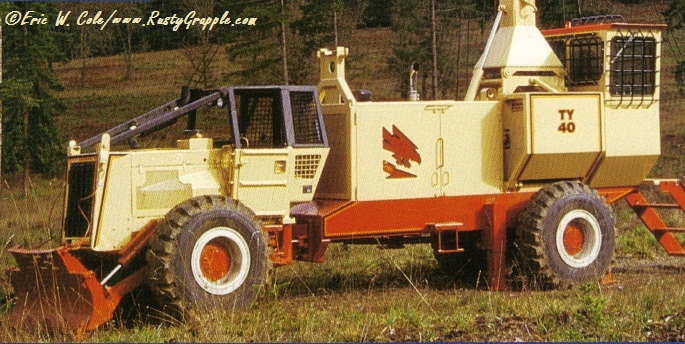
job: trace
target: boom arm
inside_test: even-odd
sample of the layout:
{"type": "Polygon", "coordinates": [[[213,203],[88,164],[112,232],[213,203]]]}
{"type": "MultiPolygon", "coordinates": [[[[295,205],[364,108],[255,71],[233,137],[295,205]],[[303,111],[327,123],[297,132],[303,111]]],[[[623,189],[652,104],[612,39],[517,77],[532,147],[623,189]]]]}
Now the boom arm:
{"type": "Polygon", "coordinates": [[[175,123],[179,118],[189,114],[193,115],[195,111],[202,106],[211,104],[224,97],[228,92],[228,88],[223,88],[211,90],[189,89],[183,86],[181,98],[170,101],[144,114],[116,126],[104,132],[94,136],[79,143],[79,146],[83,149],[93,146],[101,141],[103,134],[108,133],[111,137],[111,145],[117,144],[138,135],[144,135],[164,128],[175,123]]]}

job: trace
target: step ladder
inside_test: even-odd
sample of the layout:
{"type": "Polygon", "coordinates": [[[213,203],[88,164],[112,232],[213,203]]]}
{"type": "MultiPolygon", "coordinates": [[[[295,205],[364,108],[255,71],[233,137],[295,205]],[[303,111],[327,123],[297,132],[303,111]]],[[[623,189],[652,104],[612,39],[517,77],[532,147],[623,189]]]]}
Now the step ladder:
{"type": "Polygon", "coordinates": [[[685,256],[685,250],[672,233],[685,233],[685,228],[673,227],[667,226],[656,209],[679,209],[685,213],[685,186],[680,180],[647,180],[655,185],[658,185],[661,192],[669,194],[675,203],[650,203],[646,199],[637,189],[633,192],[627,195],[625,199],[648,229],[655,237],[660,244],[670,256],[685,256]]]}

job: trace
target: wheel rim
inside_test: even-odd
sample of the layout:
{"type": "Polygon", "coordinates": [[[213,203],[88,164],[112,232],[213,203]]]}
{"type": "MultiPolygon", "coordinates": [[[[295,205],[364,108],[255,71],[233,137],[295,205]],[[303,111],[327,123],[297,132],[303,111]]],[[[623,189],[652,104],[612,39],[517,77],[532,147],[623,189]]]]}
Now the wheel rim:
{"type": "Polygon", "coordinates": [[[202,234],[195,244],[191,256],[191,267],[196,283],[206,291],[212,294],[219,295],[229,294],[239,288],[247,278],[250,263],[249,246],[243,237],[234,229],[227,227],[216,227],[202,234]]]}
{"type": "Polygon", "coordinates": [[[601,231],[600,226],[596,218],[590,213],[584,210],[577,209],[567,213],[560,222],[556,232],[556,244],[557,250],[562,260],[571,267],[578,268],[587,267],[595,261],[599,254],[601,246],[601,231]]]}
{"type": "Polygon", "coordinates": [[[200,254],[200,271],[204,277],[213,282],[219,281],[222,278],[230,271],[231,263],[230,253],[225,246],[221,243],[222,238],[214,238],[204,246],[200,254]]]}

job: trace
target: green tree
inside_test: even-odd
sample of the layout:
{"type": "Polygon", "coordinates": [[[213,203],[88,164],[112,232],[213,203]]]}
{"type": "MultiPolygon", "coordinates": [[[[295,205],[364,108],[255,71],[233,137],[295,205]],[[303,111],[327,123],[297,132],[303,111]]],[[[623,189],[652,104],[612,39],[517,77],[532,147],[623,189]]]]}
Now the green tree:
{"type": "Polygon", "coordinates": [[[362,13],[362,19],[360,24],[360,28],[390,27],[393,25],[392,15],[395,2],[401,5],[405,1],[386,1],[370,0],[362,13]]]}
{"type": "Polygon", "coordinates": [[[329,2],[325,2],[313,0],[309,0],[299,7],[303,15],[293,22],[293,28],[300,37],[302,41],[302,48],[307,51],[312,52],[321,47],[332,47],[336,33],[334,19],[335,14],[341,12],[342,2],[333,0],[329,2]]]}
{"type": "Polygon", "coordinates": [[[609,13],[608,9],[601,7],[588,5],[582,0],[538,0],[536,3],[539,15],[538,22],[538,26],[542,28],[554,28],[563,27],[567,21],[569,21],[574,18],[594,16],[601,15],[609,13]]]}
{"type": "MultiPolygon", "coordinates": [[[[430,53],[431,49],[430,44],[430,19],[427,2],[419,0],[398,1],[393,8],[392,30],[396,33],[396,40],[392,55],[388,60],[388,69],[401,81],[398,85],[399,96],[406,99],[409,88],[409,75],[410,67],[413,62],[417,62],[421,68],[420,72],[423,77],[430,75],[431,58],[430,53]]],[[[423,97],[426,93],[426,82],[423,82],[423,88],[419,92],[423,97]]]]}
{"type": "MultiPolygon", "coordinates": [[[[177,49],[193,43],[193,38],[190,30],[180,29],[176,31],[171,30],[169,26],[164,26],[157,25],[153,26],[146,26],[143,31],[146,44],[152,50],[159,51],[157,50],[177,49]]],[[[190,11],[195,9],[188,7],[188,3],[180,0],[151,0],[148,2],[143,2],[143,13],[151,13],[154,11],[159,11],[159,19],[177,14],[183,16],[190,11]]]]}
{"type": "Polygon", "coordinates": [[[339,45],[346,45],[345,40],[356,25],[355,20],[359,4],[355,1],[334,0],[326,2],[311,0],[307,0],[300,7],[301,16],[292,23],[294,37],[291,41],[291,66],[290,70],[291,80],[295,83],[302,83],[312,81],[312,77],[317,71],[316,51],[321,48],[333,49],[339,45]]]}
{"type": "Polygon", "coordinates": [[[494,14],[494,6],[492,1],[470,0],[435,0],[435,11],[432,11],[431,2],[415,0],[408,0],[395,3],[393,10],[393,30],[396,34],[394,53],[388,60],[389,70],[399,79],[398,90],[402,98],[406,97],[409,86],[409,69],[412,62],[418,62],[421,68],[418,89],[422,98],[442,98],[457,97],[459,93],[460,70],[471,62],[471,58],[461,58],[472,54],[467,50],[473,38],[471,22],[479,22],[482,31],[494,14]],[[466,39],[461,39],[465,31],[466,39]]]}
{"type": "MultiPolygon", "coordinates": [[[[242,83],[263,84],[284,83],[282,70],[283,59],[282,52],[282,22],[288,24],[290,20],[290,11],[283,13],[280,0],[253,0],[243,2],[231,3],[231,11],[232,17],[258,18],[256,26],[247,26],[243,25],[232,27],[225,37],[227,42],[226,51],[229,59],[233,62],[240,62],[245,68],[225,73],[225,79],[242,83]]],[[[287,10],[290,6],[285,6],[287,10]]]]}
{"type": "Polygon", "coordinates": [[[682,29],[685,24],[685,1],[672,1],[669,7],[663,14],[666,19],[668,24],[670,28],[675,29],[682,29]]]}
{"type": "MultiPolygon", "coordinates": [[[[3,31],[3,81],[0,96],[2,96],[4,137],[2,157],[2,167],[5,172],[13,172],[23,170],[27,178],[30,171],[48,175],[56,175],[62,168],[63,151],[59,134],[53,117],[65,109],[60,100],[51,95],[50,91],[61,88],[54,77],[50,63],[65,59],[57,43],[60,39],[59,34],[52,27],[45,25],[5,27],[3,31]]],[[[13,10],[24,12],[31,10],[41,13],[52,13],[54,9],[50,3],[4,3],[0,8],[3,15],[13,10]]]]}
{"type": "MultiPolygon", "coordinates": [[[[667,10],[663,14],[669,26],[669,30],[681,30],[685,25],[685,2],[681,1],[673,1],[667,10]]],[[[681,94],[685,94],[685,58],[679,42],[675,39],[668,40],[670,48],[675,51],[677,62],[675,70],[675,78],[681,94]]]]}
{"type": "MultiPolygon", "coordinates": [[[[215,44],[215,34],[222,34],[217,30],[216,32],[212,30],[203,30],[198,26],[190,28],[194,43],[187,45],[184,49],[184,54],[191,66],[190,73],[187,74],[187,85],[198,85],[204,88],[215,86],[214,73],[216,69],[214,65],[218,53],[221,48],[221,44],[215,44]]],[[[216,1],[212,0],[184,0],[187,4],[197,12],[198,17],[208,17],[214,15],[218,15],[216,12],[216,1]]]]}
{"type": "Polygon", "coordinates": [[[245,82],[252,84],[288,83],[299,84],[312,82],[313,76],[316,71],[315,51],[323,47],[332,47],[341,43],[357,23],[359,11],[364,5],[362,0],[333,0],[328,2],[308,0],[254,0],[230,4],[232,16],[251,17],[258,18],[256,26],[233,27],[223,38],[226,43],[226,50],[230,60],[239,62],[244,68],[226,73],[224,78],[230,81],[245,82]]]}

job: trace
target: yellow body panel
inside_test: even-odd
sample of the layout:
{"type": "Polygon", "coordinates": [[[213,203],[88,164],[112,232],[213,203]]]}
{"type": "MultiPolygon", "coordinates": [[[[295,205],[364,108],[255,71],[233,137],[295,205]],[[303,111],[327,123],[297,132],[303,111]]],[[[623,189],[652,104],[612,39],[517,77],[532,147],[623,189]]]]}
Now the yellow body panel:
{"type": "MultiPolygon", "coordinates": [[[[493,47],[492,57],[486,58],[486,67],[501,67],[501,80],[481,79],[481,86],[498,84],[507,92],[495,92],[494,101],[459,102],[455,101],[362,102],[354,99],[344,78],[344,59],[348,53],[347,49],[339,48],[334,52],[323,49],[319,53],[322,74],[319,89],[331,147],[331,153],[322,180],[319,197],[361,201],[421,198],[441,196],[489,194],[535,188],[557,180],[580,180],[594,187],[630,186],[639,184],[649,172],[659,154],[658,80],[655,93],[643,101],[612,94],[608,85],[610,78],[605,75],[601,86],[572,88],[568,93],[562,81],[563,67],[547,45],[544,54],[535,54],[541,65],[537,70],[525,61],[520,49],[499,48],[504,56],[498,56],[498,48],[493,47]],[[393,145],[402,146],[400,155],[393,145]],[[507,65],[516,61],[521,66],[507,65]],[[386,147],[388,137],[393,143],[386,147]]],[[[495,38],[516,40],[518,36],[530,36],[537,45],[542,37],[535,27],[500,28],[495,38]]]]}
{"type": "MultiPolygon", "coordinates": [[[[94,218],[91,228],[91,247],[97,251],[108,251],[120,249],[130,241],[132,233],[139,230],[152,219],[165,216],[171,208],[191,198],[204,195],[224,195],[237,199],[254,211],[259,218],[281,223],[292,223],[289,213],[291,206],[297,203],[311,201],[328,154],[328,147],[288,147],[276,149],[235,149],[231,147],[212,148],[212,139],[199,138],[178,141],[179,149],[134,150],[124,153],[110,152],[102,143],[108,143],[108,137],[104,137],[96,156],[88,155],[87,159],[99,158],[98,183],[95,189],[94,218]]],[[[84,160],[76,154],[71,159],[84,160]]],[[[81,238],[65,238],[77,241],[81,238]]]]}
{"type": "MultiPolygon", "coordinates": [[[[661,60],[660,56],[662,37],[661,28],[643,28],[643,35],[655,39],[655,84],[653,94],[633,97],[612,95],[608,86],[604,87],[606,102],[606,121],[608,129],[606,135],[606,155],[590,183],[592,187],[619,186],[627,186],[639,184],[645,179],[656,162],[661,152],[660,123],[660,117],[659,112],[661,60]]],[[[604,42],[609,42],[624,31],[619,29],[604,32],[604,42]]],[[[602,80],[604,85],[610,85],[610,78],[609,73],[604,73],[602,80]]],[[[605,66],[611,63],[608,55],[605,59],[605,66]]]]}
{"type": "Polygon", "coordinates": [[[485,49],[474,70],[474,76],[466,96],[466,100],[503,100],[506,96],[516,93],[538,91],[543,91],[565,92],[564,79],[564,68],[559,59],[536,26],[536,8],[533,1],[500,1],[500,8],[501,21],[499,26],[488,41],[485,49]]]}
{"type": "Polygon", "coordinates": [[[236,188],[235,198],[240,200],[244,204],[254,211],[257,216],[282,217],[289,218],[288,181],[287,170],[293,168],[289,160],[289,147],[280,149],[242,149],[236,151],[236,188]]]}
{"type": "Polygon", "coordinates": [[[606,125],[608,129],[606,133],[606,154],[590,183],[591,187],[623,186],[638,185],[645,179],[656,162],[661,152],[660,139],[659,102],[655,102],[648,107],[642,108],[617,109],[610,107],[606,107],[606,125]]]}
{"type": "Polygon", "coordinates": [[[580,28],[570,34],[563,29],[555,30],[545,33],[549,40],[555,41],[564,40],[571,40],[577,37],[597,37],[603,43],[601,60],[603,65],[603,71],[595,84],[569,86],[569,90],[583,92],[587,91],[604,93],[605,139],[605,152],[593,176],[588,182],[593,187],[629,186],[641,183],[646,177],[660,155],[660,129],[659,110],[662,31],[666,26],[617,23],[606,26],[607,28],[584,31],[580,28]],[[611,91],[611,68],[613,61],[611,41],[617,37],[632,40],[632,37],[645,37],[654,41],[654,92],[639,95],[619,94],[611,91]]]}
{"type": "Polygon", "coordinates": [[[515,27],[501,27],[498,31],[493,42],[492,51],[485,60],[484,69],[493,68],[531,68],[538,71],[542,68],[551,68],[556,69],[561,73],[563,70],[561,63],[548,44],[538,29],[534,26],[519,26],[515,27]]]}
{"type": "Polygon", "coordinates": [[[276,149],[240,149],[235,151],[236,160],[232,196],[254,211],[257,216],[263,218],[274,218],[283,223],[293,223],[294,219],[290,218],[290,208],[292,204],[311,201],[326,160],[328,152],[328,147],[315,147],[299,148],[287,147],[276,149]]]}
{"type": "Polygon", "coordinates": [[[320,101],[330,149],[330,155],[324,167],[319,188],[317,188],[316,197],[321,198],[349,200],[353,197],[353,187],[351,183],[354,168],[351,155],[352,146],[356,145],[355,137],[350,135],[354,122],[350,108],[356,102],[345,79],[345,60],[349,52],[347,48],[339,47],[334,52],[323,48],[317,54],[320,60],[320,81],[318,85],[320,101]]]}
{"type": "Polygon", "coordinates": [[[186,142],[180,142],[179,146],[196,147],[200,149],[166,150],[154,150],[132,151],[125,154],[113,153],[109,155],[107,177],[102,179],[104,186],[101,207],[94,212],[99,215],[98,220],[93,223],[95,230],[92,237],[92,247],[96,250],[106,251],[118,249],[130,241],[131,233],[140,229],[151,219],[162,217],[174,206],[190,198],[202,195],[223,193],[222,179],[220,173],[221,149],[208,149],[204,138],[190,145],[186,142]]]}
{"type": "Polygon", "coordinates": [[[519,183],[529,183],[547,180],[572,179],[584,179],[588,177],[604,149],[604,119],[601,93],[523,93],[508,97],[504,106],[504,127],[505,139],[504,162],[506,189],[515,189],[519,183]]]}
{"type": "Polygon", "coordinates": [[[293,158],[294,174],[291,175],[288,186],[289,193],[288,198],[291,203],[298,203],[311,201],[316,190],[323,173],[323,168],[328,158],[329,151],[329,147],[315,147],[301,148],[295,147],[292,154],[293,158]]]}
{"type": "Polygon", "coordinates": [[[357,145],[352,151],[352,159],[356,172],[351,181],[355,191],[354,201],[420,198],[449,195],[468,195],[494,193],[501,191],[501,141],[491,139],[502,136],[498,102],[470,102],[436,101],[428,102],[357,103],[351,110],[355,112],[356,124],[350,134],[356,138],[357,145]],[[405,136],[416,147],[414,151],[418,159],[403,162],[401,152],[397,154],[384,148],[384,130],[395,138],[399,135],[405,136]],[[394,179],[386,167],[399,172],[403,175],[394,179]]]}

